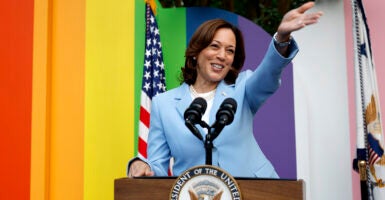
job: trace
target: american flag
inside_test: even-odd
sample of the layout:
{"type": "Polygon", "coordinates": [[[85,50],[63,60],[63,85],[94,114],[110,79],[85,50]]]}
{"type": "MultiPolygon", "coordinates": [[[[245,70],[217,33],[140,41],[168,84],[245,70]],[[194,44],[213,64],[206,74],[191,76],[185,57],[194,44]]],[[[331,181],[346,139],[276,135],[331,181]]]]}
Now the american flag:
{"type": "MultiPolygon", "coordinates": [[[[364,156],[358,160],[365,160],[367,164],[366,170],[367,178],[367,192],[362,193],[362,199],[366,199],[381,200],[385,199],[385,166],[384,143],[384,138],[381,120],[379,100],[376,71],[372,56],[369,30],[363,5],[361,0],[352,0],[353,12],[353,19],[355,54],[355,62],[357,118],[357,152],[364,152],[359,154],[364,156]]],[[[364,191],[362,187],[360,191],[364,191]]]]}
{"type": "Polygon", "coordinates": [[[367,138],[369,149],[368,155],[369,157],[368,161],[370,166],[375,164],[376,162],[380,161],[380,160],[384,154],[384,150],[381,146],[380,141],[374,137],[372,133],[369,132],[367,138]]]}
{"type": "Polygon", "coordinates": [[[151,102],[153,97],[158,94],[166,91],[165,78],[165,73],[162,52],[162,47],[161,45],[159,31],[154,14],[149,4],[146,2],[146,38],[144,62],[142,82],[141,100],[140,113],[139,132],[138,147],[138,156],[142,158],[147,158],[147,141],[149,130],[150,122],[150,118],[151,102]]]}

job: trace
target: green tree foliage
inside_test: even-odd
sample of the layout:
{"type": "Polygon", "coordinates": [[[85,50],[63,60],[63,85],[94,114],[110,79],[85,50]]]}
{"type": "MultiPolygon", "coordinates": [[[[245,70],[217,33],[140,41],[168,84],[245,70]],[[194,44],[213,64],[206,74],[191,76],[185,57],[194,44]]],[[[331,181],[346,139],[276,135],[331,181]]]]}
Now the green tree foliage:
{"type": "Polygon", "coordinates": [[[173,7],[185,7],[200,6],[213,7],[222,9],[230,11],[249,19],[254,22],[260,26],[265,30],[272,35],[275,33],[284,14],[288,11],[299,6],[308,1],[309,0],[158,0],[164,8],[173,7]]]}

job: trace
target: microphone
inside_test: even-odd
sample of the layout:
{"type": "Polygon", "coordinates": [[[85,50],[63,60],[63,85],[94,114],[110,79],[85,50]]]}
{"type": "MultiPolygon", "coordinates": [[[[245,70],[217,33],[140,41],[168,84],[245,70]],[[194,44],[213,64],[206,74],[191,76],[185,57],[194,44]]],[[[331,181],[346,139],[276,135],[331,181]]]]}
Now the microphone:
{"type": "Polygon", "coordinates": [[[206,100],[200,97],[196,98],[195,98],[188,108],[186,110],[184,114],[185,124],[193,134],[201,140],[203,140],[203,138],[199,131],[195,126],[195,124],[199,124],[201,121],[202,116],[206,110],[207,106],[207,104],[206,100]]]}
{"type": "Polygon", "coordinates": [[[200,122],[203,115],[207,107],[207,103],[204,98],[198,97],[199,98],[195,98],[188,108],[186,110],[184,114],[185,121],[191,121],[191,123],[196,124],[200,122]]]}
{"type": "Polygon", "coordinates": [[[213,125],[214,130],[213,139],[216,137],[217,137],[224,127],[225,126],[231,124],[234,118],[234,115],[236,111],[237,107],[237,102],[232,98],[226,98],[220,106],[220,107],[217,112],[216,117],[216,121],[213,125]]]}

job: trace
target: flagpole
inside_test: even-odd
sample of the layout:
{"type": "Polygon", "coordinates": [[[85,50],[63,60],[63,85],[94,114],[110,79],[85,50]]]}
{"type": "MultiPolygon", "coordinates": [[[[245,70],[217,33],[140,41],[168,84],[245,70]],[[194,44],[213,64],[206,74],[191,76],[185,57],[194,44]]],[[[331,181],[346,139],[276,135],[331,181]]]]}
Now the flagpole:
{"type": "Polygon", "coordinates": [[[370,199],[381,200],[385,199],[385,168],[385,158],[384,141],[379,102],[378,99],[378,89],[374,63],[373,62],[371,49],[369,29],[363,5],[361,0],[352,0],[354,25],[353,26],[354,34],[355,60],[356,97],[357,109],[357,158],[360,171],[361,191],[362,199],[370,199]],[[364,182],[366,178],[366,190],[364,182]]]}
{"type": "MultiPolygon", "coordinates": [[[[368,165],[367,163],[368,159],[367,144],[365,132],[365,126],[366,128],[364,112],[365,108],[363,97],[362,69],[361,60],[357,53],[355,53],[355,79],[356,113],[356,135],[357,133],[356,142],[357,153],[354,165],[357,166],[360,177],[361,199],[364,200],[368,200],[369,196],[368,189],[369,191],[368,169],[368,165]]],[[[353,20],[353,37],[355,52],[359,52],[360,48],[360,35],[358,15],[358,11],[356,0],[352,0],[353,20]]]]}

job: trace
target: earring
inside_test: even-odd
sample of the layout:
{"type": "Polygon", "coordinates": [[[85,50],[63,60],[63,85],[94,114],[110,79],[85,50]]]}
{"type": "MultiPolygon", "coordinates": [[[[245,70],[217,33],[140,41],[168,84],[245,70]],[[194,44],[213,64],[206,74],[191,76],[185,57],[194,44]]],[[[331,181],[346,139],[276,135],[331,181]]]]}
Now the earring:
{"type": "Polygon", "coordinates": [[[194,55],[193,60],[196,60],[196,57],[194,55]]]}

